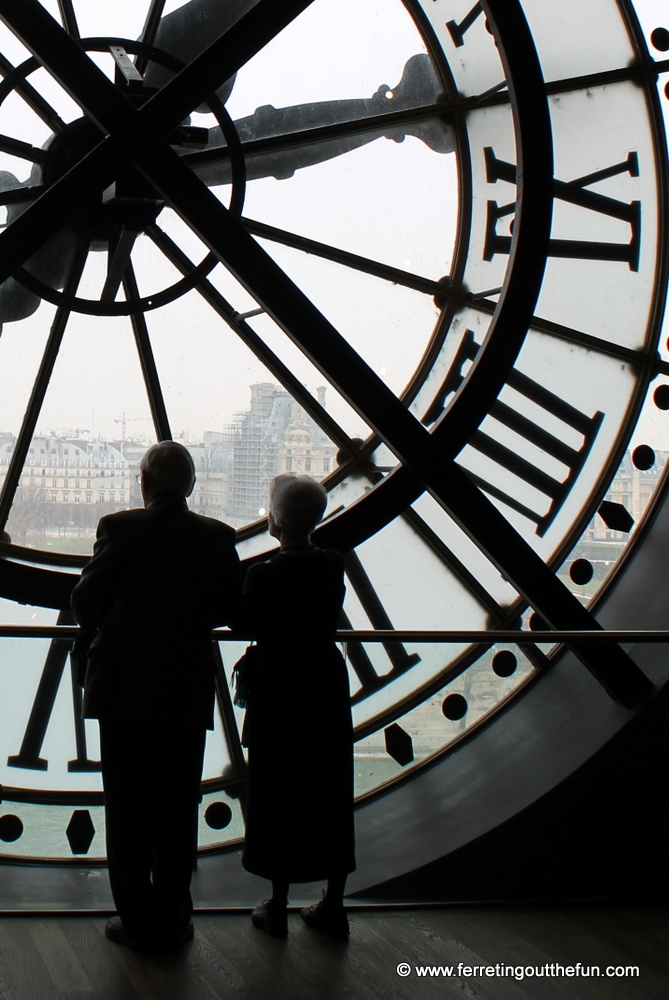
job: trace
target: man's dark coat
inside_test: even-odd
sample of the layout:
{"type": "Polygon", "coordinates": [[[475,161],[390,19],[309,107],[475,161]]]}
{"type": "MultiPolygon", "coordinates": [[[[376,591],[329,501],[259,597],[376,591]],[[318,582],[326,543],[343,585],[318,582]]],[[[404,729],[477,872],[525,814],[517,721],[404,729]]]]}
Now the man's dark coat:
{"type": "Polygon", "coordinates": [[[239,598],[239,561],[234,547],[235,531],[224,523],[189,512],[185,499],[167,494],[153,499],[146,508],[122,511],[100,519],[93,556],[72,593],[72,609],[83,630],[99,630],[92,647],[84,694],[84,715],[89,718],[135,720],[145,724],[151,717],[180,724],[189,723],[212,728],[214,691],[213,664],[209,634],[212,627],[229,623],[236,611],[239,598]]]}
{"type": "Polygon", "coordinates": [[[210,629],[231,622],[239,602],[239,561],[234,547],[235,533],[231,527],[189,511],[184,498],[164,494],[153,499],[146,508],[119,512],[100,519],[93,556],[72,593],[72,609],[83,630],[98,630],[89,657],[84,690],[84,715],[99,719],[110,885],[128,943],[140,950],[159,951],[175,948],[187,937],[192,906],[190,883],[196,841],[199,793],[206,728],[213,728],[214,670],[210,629]]]}

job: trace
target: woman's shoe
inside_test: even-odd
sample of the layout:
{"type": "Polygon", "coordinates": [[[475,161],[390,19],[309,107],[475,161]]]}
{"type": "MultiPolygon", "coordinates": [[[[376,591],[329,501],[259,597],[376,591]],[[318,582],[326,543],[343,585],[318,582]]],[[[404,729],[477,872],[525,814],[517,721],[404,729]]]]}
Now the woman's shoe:
{"type": "Polygon", "coordinates": [[[107,922],[105,928],[105,936],[110,940],[116,943],[124,945],[128,947],[132,947],[127,938],[119,916],[113,916],[107,922]]]}
{"type": "Polygon", "coordinates": [[[329,906],[325,900],[311,906],[303,908],[300,912],[300,916],[307,926],[313,929],[321,931],[341,940],[347,939],[350,933],[350,927],[345,908],[329,906]]]}
{"type": "Polygon", "coordinates": [[[253,926],[263,930],[272,936],[279,938],[286,938],[288,933],[287,916],[287,909],[285,904],[279,905],[275,904],[273,900],[269,899],[264,901],[253,909],[251,916],[253,926]]]}

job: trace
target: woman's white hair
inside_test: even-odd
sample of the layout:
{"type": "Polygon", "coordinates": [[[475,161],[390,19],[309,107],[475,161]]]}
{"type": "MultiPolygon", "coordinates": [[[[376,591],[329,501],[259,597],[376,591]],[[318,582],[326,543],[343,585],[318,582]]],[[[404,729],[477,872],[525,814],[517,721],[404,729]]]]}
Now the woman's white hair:
{"type": "Polygon", "coordinates": [[[327,494],[323,486],[310,476],[304,475],[297,476],[288,473],[275,476],[270,485],[270,509],[277,525],[299,533],[309,534],[321,519],[327,505],[327,494]]]}

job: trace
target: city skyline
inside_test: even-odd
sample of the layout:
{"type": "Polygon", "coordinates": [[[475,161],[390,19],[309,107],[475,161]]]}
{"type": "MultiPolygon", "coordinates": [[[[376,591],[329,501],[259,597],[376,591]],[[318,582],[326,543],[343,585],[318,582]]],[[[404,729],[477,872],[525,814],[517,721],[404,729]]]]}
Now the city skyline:
{"type": "MultiPolygon", "coordinates": [[[[86,428],[75,428],[74,437],[51,431],[33,436],[21,474],[6,529],[17,544],[40,547],[45,543],[71,552],[91,550],[99,517],[143,502],[137,476],[142,455],[153,439],[127,436],[127,417],[120,421],[122,434],[112,442],[84,436],[86,428]]],[[[253,383],[249,409],[237,413],[232,423],[204,433],[200,441],[184,441],[193,459],[196,475],[195,485],[188,502],[192,509],[240,527],[265,515],[271,479],[281,472],[307,473],[321,479],[335,469],[337,448],[298,403],[274,382],[253,383]]],[[[16,437],[0,430],[0,486],[4,481],[11,461],[16,437]]],[[[325,405],[325,387],[319,389],[320,404],[325,405]]]]}

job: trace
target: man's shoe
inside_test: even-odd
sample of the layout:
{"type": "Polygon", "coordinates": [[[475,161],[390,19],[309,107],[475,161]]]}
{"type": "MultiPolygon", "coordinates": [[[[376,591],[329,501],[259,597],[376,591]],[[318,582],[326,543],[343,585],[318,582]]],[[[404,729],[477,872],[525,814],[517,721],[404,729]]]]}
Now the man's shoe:
{"type": "Polygon", "coordinates": [[[120,917],[114,916],[107,921],[105,928],[105,936],[115,943],[131,947],[131,946],[125,934],[120,917]]]}
{"type": "Polygon", "coordinates": [[[159,940],[151,941],[137,941],[131,940],[127,937],[120,918],[116,916],[109,919],[105,927],[105,936],[115,943],[124,945],[140,953],[160,955],[174,952],[194,938],[194,926],[191,921],[176,940],[163,941],[159,940]]]}
{"type": "Polygon", "coordinates": [[[194,939],[195,929],[193,923],[191,921],[181,934],[179,940],[180,946],[194,939]]]}
{"type": "Polygon", "coordinates": [[[253,909],[251,916],[253,926],[262,930],[274,937],[281,938],[286,938],[288,933],[287,914],[287,909],[285,905],[278,905],[274,903],[272,899],[264,901],[253,909]]]}
{"type": "Polygon", "coordinates": [[[326,901],[322,900],[320,902],[304,908],[300,911],[300,915],[305,924],[312,929],[320,931],[341,940],[346,940],[351,932],[345,908],[329,906],[326,901]]]}

